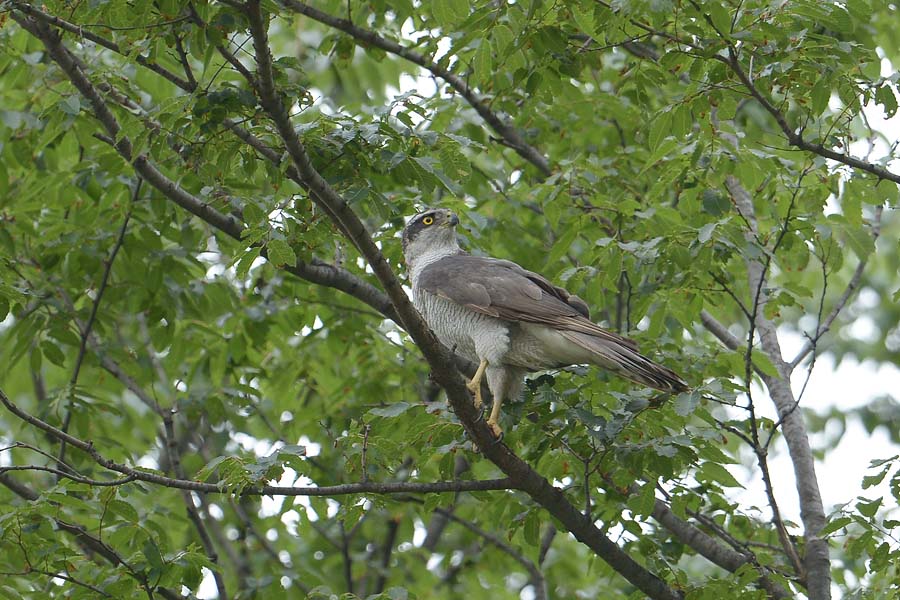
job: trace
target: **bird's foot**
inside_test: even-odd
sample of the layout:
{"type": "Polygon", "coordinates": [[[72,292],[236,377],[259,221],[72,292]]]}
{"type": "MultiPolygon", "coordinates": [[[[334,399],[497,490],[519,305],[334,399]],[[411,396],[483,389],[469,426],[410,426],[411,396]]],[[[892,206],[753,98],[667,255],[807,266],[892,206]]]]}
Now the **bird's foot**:
{"type": "Polygon", "coordinates": [[[489,418],[486,424],[487,424],[496,440],[496,444],[502,441],[504,434],[503,430],[494,418],[489,418]]]}
{"type": "MultiPolygon", "coordinates": [[[[485,419],[485,417],[487,413],[487,409],[485,406],[481,406],[478,413],[478,415],[475,420],[475,422],[479,422],[485,419]]],[[[477,405],[476,403],[476,408],[479,408],[477,405]]]]}
{"type": "Polygon", "coordinates": [[[466,383],[466,388],[473,394],[474,398],[473,402],[476,409],[482,410],[484,406],[483,399],[482,399],[480,382],[473,380],[466,383]]]}

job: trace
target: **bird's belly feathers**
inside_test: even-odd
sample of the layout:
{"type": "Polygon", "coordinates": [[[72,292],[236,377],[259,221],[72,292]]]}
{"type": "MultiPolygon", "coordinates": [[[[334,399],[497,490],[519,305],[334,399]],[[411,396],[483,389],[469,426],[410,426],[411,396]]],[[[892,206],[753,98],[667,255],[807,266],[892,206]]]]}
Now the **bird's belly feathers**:
{"type": "MultiPolygon", "coordinates": [[[[485,340],[487,332],[496,332],[499,326],[504,329],[500,331],[501,345],[508,341],[504,323],[498,319],[473,311],[453,302],[432,294],[413,288],[413,303],[425,319],[429,326],[441,342],[455,353],[477,363],[480,359],[476,349],[476,339],[485,340]]],[[[496,349],[501,354],[505,353],[505,348],[501,347],[496,349]]]]}
{"type": "Polygon", "coordinates": [[[485,357],[495,365],[504,364],[532,371],[562,367],[573,364],[590,362],[587,352],[548,327],[530,323],[506,321],[482,314],[435,295],[413,288],[413,302],[440,341],[457,354],[476,362],[485,357]]]}

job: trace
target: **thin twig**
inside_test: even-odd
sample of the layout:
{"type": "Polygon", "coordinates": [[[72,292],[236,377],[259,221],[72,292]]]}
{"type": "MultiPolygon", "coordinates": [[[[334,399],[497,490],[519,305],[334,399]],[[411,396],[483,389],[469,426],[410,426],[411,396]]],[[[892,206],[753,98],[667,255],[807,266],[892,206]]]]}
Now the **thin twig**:
{"type": "MultiPolygon", "coordinates": [[[[138,178],[135,183],[132,193],[130,204],[118,233],[117,237],[108,257],[104,262],[104,270],[91,309],[88,319],[81,331],[79,350],[69,383],[69,396],[65,415],[61,427],[62,431],[68,431],[72,416],[75,398],[75,390],[86,353],[88,341],[92,331],[104,293],[107,287],[113,264],[118,253],[123,244],[131,214],[131,208],[137,200],[142,184],[142,179],[138,178]]],[[[66,445],[64,440],[59,447],[58,462],[63,463],[65,459],[66,445]]]]}

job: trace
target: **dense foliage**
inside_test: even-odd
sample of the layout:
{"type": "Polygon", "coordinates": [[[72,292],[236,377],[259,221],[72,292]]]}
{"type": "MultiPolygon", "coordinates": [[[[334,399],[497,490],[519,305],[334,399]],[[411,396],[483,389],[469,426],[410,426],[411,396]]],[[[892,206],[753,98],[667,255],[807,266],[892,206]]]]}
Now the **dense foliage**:
{"type": "MultiPolygon", "coordinates": [[[[900,35],[897,5],[879,0],[565,1],[236,1],[0,1],[0,379],[0,596],[12,598],[176,597],[200,593],[225,597],[545,598],[616,597],[692,598],[883,597],[900,590],[898,526],[874,496],[834,511],[822,506],[808,434],[853,416],[811,412],[802,381],[821,353],[897,362],[898,187],[897,146],[867,116],[897,112],[900,35]],[[638,341],[643,351],[683,374],[695,390],[667,399],[595,370],[552,371],[530,378],[522,402],[506,407],[503,444],[488,445],[452,364],[402,300],[399,233],[405,217],[430,204],[458,211],[471,250],[515,260],[588,300],[597,321],[638,341]],[[857,340],[847,325],[859,288],[869,289],[876,336],[857,340]],[[732,494],[744,465],[770,500],[766,506],[741,506],[732,494]],[[766,459],[774,451],[789,451],[797,488],[774,488],[766,459]],[[797,356],[782,356],[778,337],[798,331],[809,341],[797,356]],[[777,504],[800,506],[801,522],[783,520],[777,504]]],[[[894,503],[900,494],[899,460],[887,458],[870,473],[845,474],[869,487],[890,480],[894,503]]],[[[898,405],[889,397],[863,415],[869,428],[900,421],[898,405]]]]}

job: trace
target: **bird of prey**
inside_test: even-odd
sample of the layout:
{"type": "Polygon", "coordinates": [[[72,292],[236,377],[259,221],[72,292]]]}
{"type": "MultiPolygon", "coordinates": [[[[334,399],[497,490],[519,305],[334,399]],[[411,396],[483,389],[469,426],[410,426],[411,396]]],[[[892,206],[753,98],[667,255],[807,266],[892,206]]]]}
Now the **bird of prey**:
{"type": "Polygon", "coordinates": [[[473,394],[476,407],[482,408],[481,381],[485,376],[493,398],[493,406],[487,422],[495,436],[502,436],[499,419],[502,400],[520,395],[525,373],[580,364],[592,364],[602,367],[630,380],[664,392],[681,392],[689,389],[685,381],[674,372],[642,355],[633,341],[602,328],[591,321],[586,303],[540,275],[507,260],[470,255],[459,247],[456,231],[459,220],[456,214],[446,209],[428,209],[411,217],[402,233],[402,245],[412,290],[413,303],[441,342],[458,354],[478,363],[477,371],[467,387],[473,394]]]}

